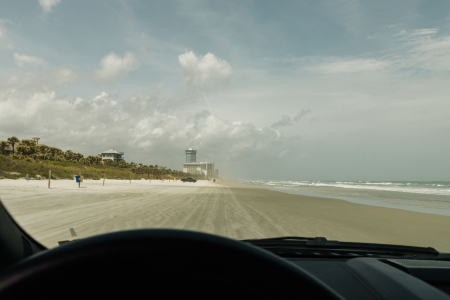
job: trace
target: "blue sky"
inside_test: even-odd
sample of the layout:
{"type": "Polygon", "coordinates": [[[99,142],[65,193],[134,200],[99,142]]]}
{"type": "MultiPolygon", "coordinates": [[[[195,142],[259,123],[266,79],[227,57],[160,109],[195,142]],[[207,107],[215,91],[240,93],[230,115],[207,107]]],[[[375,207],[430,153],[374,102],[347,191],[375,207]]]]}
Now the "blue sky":
{"type": "Polygon", "coordinates": [[[164,165],[181,170],[184,148],[197,148],[199,160],[214,161],[222,173],[230,177],[255,179],[450,180],[448,153],[450,142],[449,94],[450,48],[450,3],[445,1],[264,1],[105,1],[32,0],[26,1],[1,1],[0,9],[0,140],[15,135],[21,138],[40,137],[43,143],[89,155],[113,147],[125,151],[127,161],[164,165]]]}

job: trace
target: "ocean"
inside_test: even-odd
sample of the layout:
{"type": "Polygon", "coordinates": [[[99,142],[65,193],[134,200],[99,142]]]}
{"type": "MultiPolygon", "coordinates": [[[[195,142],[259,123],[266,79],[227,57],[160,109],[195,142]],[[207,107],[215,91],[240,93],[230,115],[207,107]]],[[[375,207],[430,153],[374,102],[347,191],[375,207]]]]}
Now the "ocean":
{"type": "Polygon", "coordinates": [[[408,181],[265,181],[261,180],[249,181],[239,181],[240,184],[265,187],[271,190],[294,194],[338,199],[361,204],[407,210],[411,211],[441,215],[450,216],[450,182],[408,181]]]}

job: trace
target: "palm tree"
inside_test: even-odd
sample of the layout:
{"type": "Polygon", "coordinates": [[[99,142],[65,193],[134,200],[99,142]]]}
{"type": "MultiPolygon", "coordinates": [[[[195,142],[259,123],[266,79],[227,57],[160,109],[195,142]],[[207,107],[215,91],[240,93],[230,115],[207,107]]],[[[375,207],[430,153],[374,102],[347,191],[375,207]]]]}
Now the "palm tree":
{"type": "Polygon", "coordinates": [[[15,152],[15,147],[14,147],[16,143],[18,143],[20,141],[17,137],[13,136],[7,139],[10,145],[12,145],[13,149],[13,155],[15,152]]]}
{"type": "Polygon", "coordinates": [[[98,159],[99,158],[95,156],[89,155],[87,158],[89,162],[89,164],[93,165],[97,164],[98,159]]]}
{"type": "Polygon", "coordinates": [[[29,155],[31,152],[31,148],[29,146],[25,146],[23,152],[22,150],[22,154],[27,155],[29,155]]]}
{"type": "Polygon", "coordinates": [[[42,153],[49,153],[49,147],[45,145],[40,145],[40,150],[41,148],[42,153]]]}
{"type": "Polygon", "coordinates": [[[70,159],[68,160],[72,159],[74,153],[70,150],[67,150],[64,155],[66,159],[70,159]]]}
{"type": "Polygon", "coordinates": [[[64,153],[61,149],[54,147],[50,147],[50,152],[51,152],[53,156],[63,156],[64,154],[64,153]]]}
{"type": "Polygon", "coordinates": [[[1,154],[3,154],[4,156],[5,152],[4,150],[8,145],[9,147],[9,143],[5,141],[0,141],[0,144],[1,154]]]}
{"type": "Polygon", "coordinates": [[[84,156],[80,153],[74,153],[74,157],[76,160],[76,161],[80,162],[80,161],[83,157],[84,156]]]}
{"type": "Polygon", "coordinates": [[[35,146],[36,144],[34,140],[30,140],[24,139],[19,143],[24,145],[27,146],[35,146]]]}
{"type": "Polygon", "coordinates": [[[35,153],[40,154],[44,154],[45,152],[45,147],[47,146],[43,145],[37,145],[39,146],[35,146],[35,153]]]}

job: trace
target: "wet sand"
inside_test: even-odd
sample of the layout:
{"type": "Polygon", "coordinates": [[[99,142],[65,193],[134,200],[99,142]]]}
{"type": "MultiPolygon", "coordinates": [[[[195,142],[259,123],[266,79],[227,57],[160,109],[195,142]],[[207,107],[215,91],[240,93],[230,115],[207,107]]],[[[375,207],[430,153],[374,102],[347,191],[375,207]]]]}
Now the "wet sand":
{"type": "Polygon", "coordinates": [[[201,181],[195,184],[189,183],[134,180],[131,185],[125,180],[107,180],[105,187],[100,180],[86,180],[80,189],[73,181],[58,180],[52,182],[52,189],[47,189],[47,181],[0,180],[0,197],[7,208],[22,227],[39,241],[48,247],[56,247],[59,241],[76,239],[114,231],[141,228],[174,228],[201,231],[238,239],[258,238],[293,235],[298,236],[320,236],[335,240],[361,242],[384,243],[417,246],[430,246],[442,251],[450,252],[450,240],[444,238],[450,236],[450,217],[352,203],[342,200],[287,194],[260,188],[256,188],[201,181]]]}

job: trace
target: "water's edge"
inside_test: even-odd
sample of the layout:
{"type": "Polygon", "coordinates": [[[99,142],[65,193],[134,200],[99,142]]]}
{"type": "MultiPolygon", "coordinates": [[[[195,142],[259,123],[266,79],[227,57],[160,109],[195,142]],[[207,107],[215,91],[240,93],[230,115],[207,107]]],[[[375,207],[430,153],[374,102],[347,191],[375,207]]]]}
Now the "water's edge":
{"type": "Polygon", "coordinates": [[[321,187],[316,189],[315,187],[308,187],[308,192],[302,186],[277,186],[262,184],[259,182],[242,182],[241,180],[240,185],[265,188],[269,190],[291,194],[335,199],[347,201],[353,203],[381,207],[399,209],[409,211],[439,215],[450,216],[450,196],[444,195],[422,194],[413,192],[381,190],[376,191],[353,188],[350,190],[345,188],[333,187],[321,187]],[[336,192],[322,192],[327,188],[336,192]],[[355,197],[350,193],[361,195],[361,197],[355,197]],[[345,195],[346,192],[350,195],[345,195]]]}

